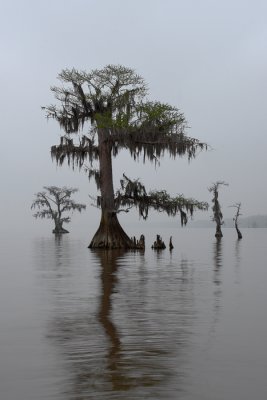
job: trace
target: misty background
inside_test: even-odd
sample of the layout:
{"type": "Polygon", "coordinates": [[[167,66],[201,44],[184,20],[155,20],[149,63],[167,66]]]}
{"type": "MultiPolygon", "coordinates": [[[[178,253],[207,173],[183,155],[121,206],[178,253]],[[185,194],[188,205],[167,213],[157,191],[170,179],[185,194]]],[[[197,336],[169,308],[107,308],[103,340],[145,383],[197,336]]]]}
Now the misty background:
{"type": "MultiPolygon", "coordinates": [[[[92,206],[88,195],[95,196],[97,192],[93,181],[89,182],[84,171],[73,170],[66,165],[59,167],[51,161],[50,146],[59,143],[60,129],[56,122],[46,119],[41,107],[55,102],[49,86],[60,85],[56,75],[64,68],[89,69],[101,68],[108,64],[121,64],[132,68],[146,80],[149,88],[149,99],[169,103],[184,112],[189,126],[188,135],[209,143],[209,151],[200,153],[190,164],[185,157],[174,160],[164,156],[157,168],[152,164],[132,161],[128,152],[122,152],[114,161],[114,185],[116,190],[123,172],[131,178],[140,178],[148,189],[165,189],[173,195],[181,194],[211,203],[211,195],[207,189],[214,181],[223,180],[229,183],[229,187],[221,187],[220,198],[224,216],[230,218],[234,212],[230,205],[241,201],[243,216],[267,214],[267,187],[264,179],[266,168],[266,156],[267,54],[266,50],[267,36],[267,3],[263,0],[226,0],[222,2],[211,0],[134,0],[86,0],[2,1],[0,18],[1,67],[1,148],[0,167],[1,183],[0,232],[12,231],[23,232],[34,230],[38,232],[53,230],[51,221],[34,220],[30,207],[35,193],[50,185],[78,187],[79,191],[74,199],[87,204],[87,210],[80,215],[75,213],[68,228],[71,233],[79,230],[95,232],[99,222],[100,212],[92,206]]],[[[120,218],[127,233],[131,234],[131,224],[139,223],[139,217],[134,210],[120,218]]],[[[167,215],[151,213],[147,221],[139,224],[155,224],[168,220],[167,215]]],[[[196,212],[195,219],[210,219],[210,210],[204,213],[196,212]]],[[[177,227],[181,224],[177,217],[177,227]]]]}

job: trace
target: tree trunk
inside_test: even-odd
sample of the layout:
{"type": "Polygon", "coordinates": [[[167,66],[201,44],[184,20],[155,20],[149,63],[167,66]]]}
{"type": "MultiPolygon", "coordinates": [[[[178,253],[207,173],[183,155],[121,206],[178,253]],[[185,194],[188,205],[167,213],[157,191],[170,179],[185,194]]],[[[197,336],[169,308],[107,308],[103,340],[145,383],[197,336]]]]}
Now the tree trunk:
{"type": "Polygon", "coordinates": [[[132,240],[129,238],[122,228],[118,220],[116,213],[108,211],[102,210],[102,214],[100,223],[99,227],[92,240],[88,248],[121,249],[133,248],[132,240]]]}
{"type": "Polygon", "coordinates": [[[221,224],[219,223],[217,223],[216,227],[216,231],[215,236],[216,238],[220,238],[224,236],[223,235],[221,229],[221,224]]]}
{"type": "Polygon", "coordinates": [[[61,222],[55,221],[55,227],[52,232],[52,233],[56,234],[60,234],[69,233],[69,231],[68,231],[65,229],[64,229],[62,225],[64,225],[61,222]]]}
{"type": "Polygon", "coordinates": [[[236,222],[235,223],[235,227],[237,232],[238,238],[238,239],[242,239],[242,235],[240,231],[236,222]]]}
{"type": "Polygon", "coordinates": [[[101,211],[102,213],[99,227],[92,240],[88,248],[103,248],[107,249],[124,248],[132,248],[133,244],[132,240],[127,235],[122,228],[118,220],[115,208],[113,183],[112,166],[112,157],[111,153],[112,149],[109,139],[109,133],[107,129],[101,128],[98,129],[99,151],[100,183],[101,199],[101,211]]]}

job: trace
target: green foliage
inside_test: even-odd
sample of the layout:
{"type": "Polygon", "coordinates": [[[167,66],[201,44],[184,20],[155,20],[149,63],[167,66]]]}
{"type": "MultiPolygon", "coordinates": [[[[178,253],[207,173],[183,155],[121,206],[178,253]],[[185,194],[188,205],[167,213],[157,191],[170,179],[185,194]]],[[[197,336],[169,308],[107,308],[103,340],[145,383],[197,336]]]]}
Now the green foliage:
{"type": "Polygon", "coordinates": [[[94,139],[99,130],[104,130],[112,150],[113,156],[117,155],[120,149],[127,149],[135,160],[142,155],[144,163],[147,159],[153,162],[163,156],[166,151],[173,157],[187,155],[188,159],[195,157],[197,151],[206,149],[208,145],[185,135],[186,123],[184,115],[176,108],[164,103],[147,100],[147,88],[143,78],[136,74],[134,70],[120,65],[108,65],[102,69],[96,69],[89,72],[65,69],[58,75],[62,85],[51,88],[57,101],[57,105],[51,105],[43,108],[46,112],[47,118],[53,118],[59,122],[60,127],[64,130],[66,135],[62,137],[60,144],[51,148],[51,156],[60,165],[66,160],[71,165],[81,168],[87,160],[92,167],[93,161],[99,159],[98,144],[94,139]],[[78,133],[78,141],[74,142],[69,137],[78,133]],[[85,129],[85,123],[87,133],[80,135],[85,129]]]}

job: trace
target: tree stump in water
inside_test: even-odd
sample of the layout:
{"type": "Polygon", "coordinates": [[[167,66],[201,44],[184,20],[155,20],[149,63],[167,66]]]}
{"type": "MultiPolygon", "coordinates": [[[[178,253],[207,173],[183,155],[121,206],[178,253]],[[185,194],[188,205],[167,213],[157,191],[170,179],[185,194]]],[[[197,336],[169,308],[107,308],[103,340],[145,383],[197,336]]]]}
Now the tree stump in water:
{"type": "Polygon", "coordinates": [[[152,249],[157,250],[165,249],[166,247],[166,246],[161,237],[159,236],[161,235],[157,235],[156,238],[156,240],[152,246],[152,249]]]}
{"type": "Polygon", "coordinates": [[[145,248],[145,237],[143,234],[141,235],[139,240],[136,240],[135,236],[131,239],[133,244],[133,249],[137,249],[144,250],[145,248]]]}
{"type": "Polygon", "coordinates": [[[171,235],[169,243],[169,246],[170,252],[174,247],[172,243],[172,237],[171,235]]]}
{"type": "Polygon", "coordinates": [[[236,227],[237,235],[238,235],[238,239],[242,239],[242,234],[238,228],[239,227],[236,227]]]}

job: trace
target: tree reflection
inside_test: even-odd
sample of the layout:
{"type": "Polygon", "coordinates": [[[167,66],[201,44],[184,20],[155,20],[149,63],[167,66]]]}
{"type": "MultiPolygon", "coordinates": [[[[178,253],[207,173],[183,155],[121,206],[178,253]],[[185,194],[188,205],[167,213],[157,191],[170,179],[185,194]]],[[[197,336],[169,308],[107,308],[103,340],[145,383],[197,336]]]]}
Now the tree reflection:
{"type": "Polygon", "coordinates": [[[235,283],[240,283],[240,272],[239,268],[241,263],[240,249],[242,245],[240,239],[237,239],[235,243],[235,249],[234,253],[235,257],[235,283]]]}
{"type": "MultiPolygon", "coordinates": [[[[111,382],[113,391],[118,391],[134,389],[141,387],[151,387],[160,383],[168,374],[166,366],[164,368],[160,361],[162,356],[166,357],[168,352],[164,349],[154,348],[153,343],[149,344],[145,339],[148,334],[144,328],[139,325],[140,330],[138,333],[134,331],[128,333],[144,339],[142,341],[134,344],[134,349],[131,348],[132,345],[122,345],[119,330],[113,320],[112,314],[114,301],[113,294],[117,292],[118,277],[120,265],[126,262],[129,254],[121,250],[113,251],[103,250],[103,251],[93,251],[94,256],[98,259],[101,267],[101,276],[102,292],[100,300],[98,317],[100,322],[103,327],[110,344],[107,354],[107,365],[106,376],[111,382]],[[158,373],[156,372],[158,367],[158,373]]],[[[129,313],[128,318],[135,313],[130,309],[135,306],[129,302],[129,313]]]]}
{"type": "Polygon", "coordinates": [[[64,395],[64,399],[74,399],[96,398],[107,399],[113,396],[117,399],[134,398],[156,398],[158,391],[162,391],[160,398],[169,399],[177,390],[182,392],[186,371],[185,366],[196,314],[194,302],[194,279],[184,279],[182,271],[172,266],[166,271],[163,259],[161,268],[155,268],[153,252],[151,258],[140,253],[103,250],[91,250],[82,254],[76,243],[58,239],[42,243],[42,248],[38,255],[41,280],[46,280],[49,291],[49,316],[47,338],[49,342],[56,345],[55,354],[59,355],[58,360],[61,364],[62,384],[61,391],[64,395]]]}
{"type": "Polygon", "coordinates": [[[218,237],[214,243],[213,256],[214,254],[214,283],[219,286],[221,283],[220,272],[222,265],[222,239],[218,237]]]}
{"type": "Polygon", "coordinates": [[[222,252],[223,248],[223,239],[221,238],[217,238],[213,245],[214,272],[213,283],[215,284],[214,291],[214,319],[213,323],[214,325],[213,330],[219,319],[219,313],[221,306],[222,289],[221,288],[222,281],[221,280],[221,271],[223,264],[222,252]]]}
{"type": "Polygon", "coordinates": [[[99,251],[95,250],[93,253],[99,259],[101,267],[101,274],[102,292],[99,309],[99,320],[104,328],[105,332],[111,343],[107,356],[107,369],[109,370],[113,389],[118,390],[125,389],[130,386],[130,381],[123,374],[123,372],[120,367],[121,353],[121,343],[118,331],[112,320],[112,295],[115,290],[115,288],[117,281],[118,259],[123,256],[124,252],[123,250],[113,250],[111,251],[107,250],[99,251]]]}

